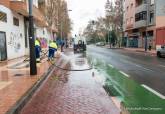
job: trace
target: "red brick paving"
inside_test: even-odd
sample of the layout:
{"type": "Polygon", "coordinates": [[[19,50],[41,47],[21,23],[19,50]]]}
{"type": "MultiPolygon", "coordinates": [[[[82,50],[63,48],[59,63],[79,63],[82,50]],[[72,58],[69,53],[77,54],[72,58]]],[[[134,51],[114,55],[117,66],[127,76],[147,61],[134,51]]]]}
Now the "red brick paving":
{"type": "Polygon", "coordinates": [[[5,114],[11,107],[12,106],[25,94],[28,89],[32,87],[35,82],[39,80],[42,75],[46,72],[50,65],[47,61],[43,61],[40,65],[39,64],[37,68],[38,70],[38,74],[35,76],[31,77],[29,74],[29,68],[15,69],[10,69],[9,70],[8,65],[15,64],[24,60],[24,58],[19,58],[14,60],[0,63],[0,114],[5,114]],[[13,76],[16,74],[23,74],[23,76],[13,76]]]}
{"type": "Polygon", "coordinates": [[[93,79],[92,75],[92,71],[78,72],[67,72],[59,71],[55,70],[51,77],[43,84],[33,96],[29,103],[25,106],[21,112],[21,114],[118,114],[120,113],[118,109],[114,104],[110,98],[106,93],[100,84],[99,84],[93,79]]]}

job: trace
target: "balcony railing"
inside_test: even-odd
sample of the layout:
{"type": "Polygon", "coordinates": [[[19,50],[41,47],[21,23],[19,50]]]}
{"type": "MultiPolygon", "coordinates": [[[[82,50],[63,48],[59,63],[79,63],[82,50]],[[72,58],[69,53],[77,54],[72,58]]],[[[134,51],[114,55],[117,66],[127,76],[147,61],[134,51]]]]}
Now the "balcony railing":
{"type": "Polygon", "coordinates": [[[147,20],[139,20],[141,21],[136,21],[135,24],[135,28],[137,28],[146,27],[147,25],[147,20]]]}
{"type": "Polygon", "coordinates": [[[148,11],[147,6],[149,5],[147,4],[142,4],[138,6],[137,6],[135,10],[135,13],[143,12],[144,11],[148,11]]]}

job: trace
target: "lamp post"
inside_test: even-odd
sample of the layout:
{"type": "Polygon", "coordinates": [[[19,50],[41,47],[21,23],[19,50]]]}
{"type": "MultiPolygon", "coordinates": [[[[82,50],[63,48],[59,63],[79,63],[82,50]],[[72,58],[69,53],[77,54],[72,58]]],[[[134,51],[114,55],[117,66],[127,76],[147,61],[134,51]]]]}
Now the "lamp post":
{"type": "MultiPolygon", "coordinates": [[[[93,27],[93,32],[94,34],[94,29],[95,21],[93,19],[92,23],[93,27]]],[[[95,46],[96,44],[96,37],[94,38],[95,40],[95,46]]]]}
{"type": "Polygon", "coordinates": [[[110,32],[109,37],[110,37],[109,41],[110,47],[111,49],[112,39],[112,26],[110,26],[110,32]]]}
{"type": "Polygon", "coordinates": [[[30,75],[36,75],[37,73],[36,60],[35,53],[35,49],[34,36],[34,32],[33,17],[32,11],[33,9],[33,0],[29,0],[29,40],[30,54],[30,75]]]}

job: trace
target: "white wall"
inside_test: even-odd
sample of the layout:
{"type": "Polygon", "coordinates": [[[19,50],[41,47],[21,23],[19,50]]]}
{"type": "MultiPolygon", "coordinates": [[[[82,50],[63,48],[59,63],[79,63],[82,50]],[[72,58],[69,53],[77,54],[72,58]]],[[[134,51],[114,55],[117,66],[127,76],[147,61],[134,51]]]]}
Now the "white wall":
{"type": "Polygon", "coordinates": [[[40,38],[45,38],[49,40],[51,39],[51,33],[45,28],[43,28],[37,27],[36,32],[36,37],[40,37],[38,38],[42,37],[40,38]],[[44,31],[44,32],[43,33],[43,31],[44,31]]]}
{"type": "Polygon", "coordinates": [[[25,55],[25,43],[24,26],[24,20],[23,16],[20,15],[11,11],[11,10],[1,5],[0,6],[0,11],[2,11],[7,14],[7,23],[0,21],[0,31],[5,32],[6,34],[6,38],[7,52],[7,56],[8,58],[6,59],[11,59],[23,56],[25,55]],[[19,19],[19,26],[17,26],[13,25],[13,16],[19,19]]]}

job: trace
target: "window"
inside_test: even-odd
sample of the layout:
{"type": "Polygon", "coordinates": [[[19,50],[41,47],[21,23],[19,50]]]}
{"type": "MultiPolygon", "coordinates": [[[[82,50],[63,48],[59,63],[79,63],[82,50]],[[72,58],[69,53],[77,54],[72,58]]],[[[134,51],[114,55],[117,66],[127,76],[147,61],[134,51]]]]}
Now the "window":
{"type": "Polygon", "coordinates": [[[150,18],[149,23],[152,24],[153,24],[154,20],[154,12],[152,10],[150,13],[150,18]]]}
{"type": "Polygon", "coordinates": [[[13,18],[13,25],[18,26],[19,26],[19,19],[14,17],[13,18]]]}
{"type": "Polygon", "coordinates": [[[145,11],[138,13],[135,15],[135,21],[146,20],[147,18],[147,12],[145,11]]]}
{"type": "Polygon", "coordinates": [[[7,14],[3,12],[0,11],[0,21],[7,22],[7,14]]]}

